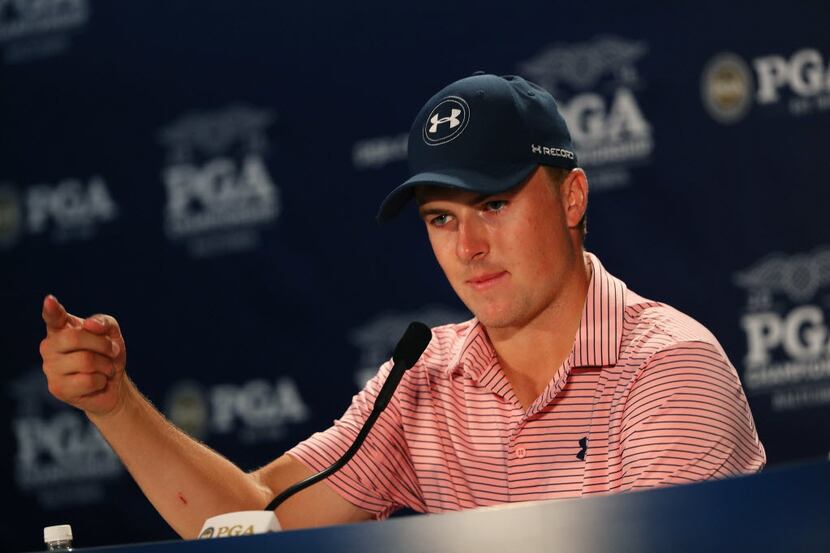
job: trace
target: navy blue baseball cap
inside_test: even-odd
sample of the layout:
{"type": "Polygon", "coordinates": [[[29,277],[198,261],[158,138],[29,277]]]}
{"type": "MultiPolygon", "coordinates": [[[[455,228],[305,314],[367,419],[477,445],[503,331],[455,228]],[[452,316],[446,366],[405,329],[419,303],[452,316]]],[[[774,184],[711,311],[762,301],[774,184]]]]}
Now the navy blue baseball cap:
{"type": "Polygon", "coordinates": [[[524,182],[539,164],[570,169],[578,165],[569,131],[554,99],[545,89],[518,76],[500,76],[478,73],[450,84],[431,98],[419,112],[411,128],[408,141],[409,179],[392,191],[382,202],[376,219],[382,223],[394,217],[413,196],[415,187],[425,185],[448,187],[485,194],[494,194],[503,192],[524,182]]]}

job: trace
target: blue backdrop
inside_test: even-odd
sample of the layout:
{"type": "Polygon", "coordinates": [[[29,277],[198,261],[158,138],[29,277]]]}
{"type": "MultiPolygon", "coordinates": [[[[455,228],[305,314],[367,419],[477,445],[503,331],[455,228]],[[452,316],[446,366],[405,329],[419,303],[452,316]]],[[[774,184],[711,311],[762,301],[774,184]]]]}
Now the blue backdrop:
{"type": "Polygon", "coordinates": [[[50,399],[40,367],[41,300],[51,292],[79,316],[105,311],[118,317],[127,340],[129,374],[167,417],[247,469],[257,468],[340,415],[362,382],[385,360],[406,324],[415,318],[434,325],[469,317],[441,275],[413,209],[385,228],[373,222],[380,199],[406,177],[405,134],[422,103],[445,84],[478,70],[524,76],[550,89],[562,104],[591,185],[587,248],[640,295],[668,302],[706,324],[717,335],[741,375],[771,465],[827,454],[830,449],[830,348],[825,314],[830,311],[830,230],[826,222],[830,127],[830,8],[823,2],[680,3],[588,1],[577,4],[516,2],[316,3],[48,0],[0,0],[0,337],[3,371],[2,479],[12,513],[0,521],[1,549],[15,552],[39,548],[42,525],[72,523],[79,547],[174,537],[82,414],[50,399]]]}

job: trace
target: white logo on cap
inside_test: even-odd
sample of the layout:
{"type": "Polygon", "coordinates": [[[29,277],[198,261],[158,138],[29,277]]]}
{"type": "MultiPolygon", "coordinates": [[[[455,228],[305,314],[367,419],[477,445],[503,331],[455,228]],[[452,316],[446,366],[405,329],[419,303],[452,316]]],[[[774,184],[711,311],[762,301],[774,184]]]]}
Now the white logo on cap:
{"type": "Polygon", "coordinates": [[[454,139],[461,134],[468,124],[470,112],[469,107],[465,100],[456,96],[449,96],[443,100],[431,111],[424,125],[423,132],[424,141],[429,145],[438,145],[446,143],[454,139]]]}
{"type": "Polygon", "coordinates": [[[438,125],[449,122],[451,129],[460,125],[462,121],[457,117],[463,112],[459,109],[452,109],[449,117],[438,118],[440,117],[437,113],[429,120],[432,124],[428,132],[431,134],[437,133],[438,129],[438,125]]]}
{"type": "Polygon", "coordinates": [[[554,147],[542,146],[541,145],[531,144],[532,153],[539,154],[543,154],[549,156],[567,158],[565,159],[575,160],[575,154],[568,150],[554,147]]]}

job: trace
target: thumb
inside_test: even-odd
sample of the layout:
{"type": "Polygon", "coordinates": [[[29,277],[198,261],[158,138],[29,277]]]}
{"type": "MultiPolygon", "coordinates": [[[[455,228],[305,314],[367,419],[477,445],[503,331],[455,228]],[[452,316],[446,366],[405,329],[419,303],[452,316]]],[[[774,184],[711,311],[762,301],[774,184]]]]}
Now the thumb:
{"type": "Polygon", "coordinates": [[[55,296],[49,294],[44,299],[42,310],[42,317],[46,325],[47,333],[62,329],[67,325],[74,326],[80,326],[80,320],[67,312],[63,306],[59,302],[55,296]]]}

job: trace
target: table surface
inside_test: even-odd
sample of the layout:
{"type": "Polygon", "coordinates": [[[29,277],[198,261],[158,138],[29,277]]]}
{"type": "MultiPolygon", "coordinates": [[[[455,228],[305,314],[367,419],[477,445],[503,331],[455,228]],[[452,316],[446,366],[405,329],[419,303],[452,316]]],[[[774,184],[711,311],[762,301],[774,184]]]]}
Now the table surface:
{"type": "Polygon", "coordinates": [[[259,535],[205,540],[157,542],[75,550],[102,553],[163,553],[264,552],[445,553],[563,552],[584,553],[634,551],[641,552],[763,552],[830,551],[830,462],[816,461],[767,470],[759,474],[675,487],[577,499],[516,504],[438,515],[412,515],[383,521],[259,535]]]}

